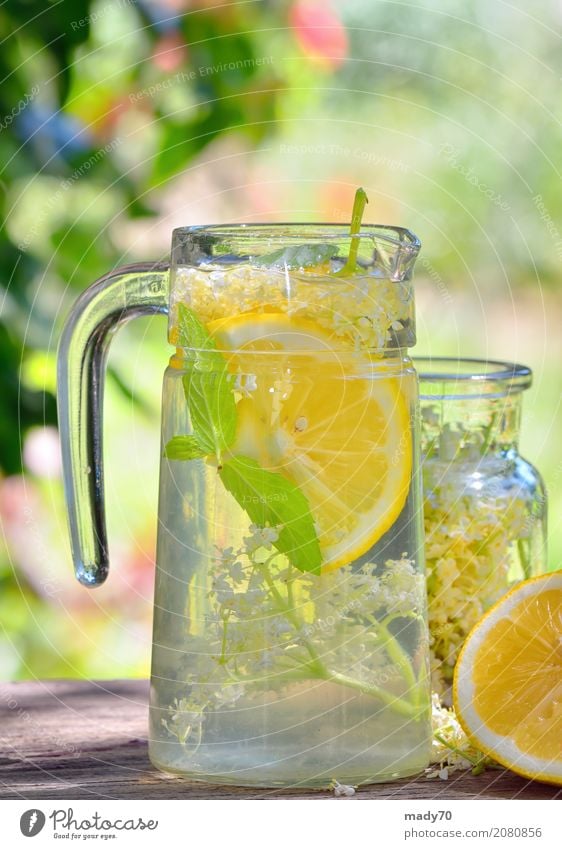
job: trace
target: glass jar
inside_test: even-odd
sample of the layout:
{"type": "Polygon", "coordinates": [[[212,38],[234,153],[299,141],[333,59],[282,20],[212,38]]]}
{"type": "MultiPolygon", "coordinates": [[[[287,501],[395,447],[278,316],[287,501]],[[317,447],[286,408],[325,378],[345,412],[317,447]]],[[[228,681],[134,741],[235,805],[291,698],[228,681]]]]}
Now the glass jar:
{"type": "Polygon", "coordinates": [[[415,358],[420,381],[420,396],[427,579],[433,688],[447,701],[455,663],[464,639],[485,611],[514,583],[542,572],[546,565],[546,491],[539,472],[518,453],[522,392],[531,385],[531,369],[521,365],[471,359],[415,358]]]}

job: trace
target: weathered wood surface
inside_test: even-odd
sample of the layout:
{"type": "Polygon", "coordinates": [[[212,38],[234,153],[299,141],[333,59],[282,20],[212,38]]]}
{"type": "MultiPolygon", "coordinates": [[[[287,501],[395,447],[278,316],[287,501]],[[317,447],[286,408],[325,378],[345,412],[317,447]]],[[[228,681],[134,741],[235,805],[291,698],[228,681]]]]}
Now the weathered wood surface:
{"type": "MultiPolygon", "coordinates": [[[[85,682],[68,680],[0,684],[0,798],[49,799],[197,799],[334,798],[329,791],[265,790],[205,785],[159,772],[152,767],[147,756],[147,708],[148,684],[144,681],[85,682]]],[[[562,789],[520,778],[506,771],[489,771],[478,777],[467,774],[454,774],[447,782],[423,777],[360,788],[353,799],[431,799],[435,800],[476,798],[543,799],[562,798],[562,789]]]]}

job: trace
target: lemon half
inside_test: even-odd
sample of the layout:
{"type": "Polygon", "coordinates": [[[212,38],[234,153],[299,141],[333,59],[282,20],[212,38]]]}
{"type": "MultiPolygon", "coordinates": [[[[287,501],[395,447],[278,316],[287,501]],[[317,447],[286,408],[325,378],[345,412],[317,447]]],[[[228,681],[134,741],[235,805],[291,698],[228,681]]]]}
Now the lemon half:
{"type": "Polygon", "coordinates": [[[491,608],[469,634],[456,664],[454,680],[454,706],[461,725],[477,747],[511,770],[526,777],[562,785],[562,570],[520,583],[491,608]]]}

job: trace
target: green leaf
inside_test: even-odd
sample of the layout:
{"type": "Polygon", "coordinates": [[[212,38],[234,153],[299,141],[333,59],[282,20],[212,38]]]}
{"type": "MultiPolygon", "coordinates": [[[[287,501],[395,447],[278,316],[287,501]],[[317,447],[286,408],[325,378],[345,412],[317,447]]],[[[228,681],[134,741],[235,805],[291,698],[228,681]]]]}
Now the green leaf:
{"type": "Polygon", "coordinates": [[[232,382],[232,376],[228,371],[224,357],[216,349],[215,343],[195,314],[183,304],[178,305],[178,316],[179,346],[192,349],[194,358],[190,370],[181,378],[195,436],[204,453],[214,454],[220,459],[222,451],[230,446],[235,439],[237,414],[232,382]]]}
{"type": "Polygon", "coordinates": [[[208,359],[209,367],[213,366],[215,360],[218,361],[223,360],[222,356],[216,350],[216,344],[194,312],[183,303],[179,303],[177,311],[178,337],[178,345],[185,348],[196,349],[198,352],[198,357],[202,360],[208,359]]]}
{"type": "Polygon", "coordinates": [[[198,371],[196,362],[192,368],[182,379],[185,394],[188,404],[192,425],[196,438],[207,454],[214,454],[220,459],[222,451],[230,446],[234,440],[236,431],[236,407],[233,394],[231,377],[226,370],[219,372],[198,371]]]}
{"type": "Polygon", "coordinates": [[[229,458],[224,464],[219,473],[225,487],[246,511],[253,523],[261,527],[283,525],[275,546],[281,552],[286,555],[293,565],[301,571],[319,574],[322,557],[312,516],[307,499],[300,489],[280,474],[263,469],[254,459],[244,456],[229,458]]]}
{"type": "Polygon", "coordinates": [[[207,451],[200,443],[196,436],[175,436],[167,443],[164,450],[164,454],[168,459],[177,460],[189,460],[201,458],[206,455],[207,451]]]}
{"type": "Polygon", "coordinates": [[[311,267],[326,262],[338,253],[338,247],[330,244],[319,243],[289,246],[259,257],[253,258],[252,265],[281,269],[295,269],[311,267]]]}

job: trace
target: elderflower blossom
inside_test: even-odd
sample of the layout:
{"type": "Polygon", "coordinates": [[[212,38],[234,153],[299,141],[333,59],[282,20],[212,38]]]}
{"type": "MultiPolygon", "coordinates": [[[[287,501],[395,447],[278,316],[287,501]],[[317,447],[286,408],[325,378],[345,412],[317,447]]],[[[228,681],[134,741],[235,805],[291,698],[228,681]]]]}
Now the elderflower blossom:
{"type": "Polygon", "coordinates": [[[325,616],[324,606],[330,607],[336,604],[342,609],[346,607],[356,616],[377,616],[381,614],[399,616],[422,611],[424,606],[425,592],[425,582],[423,574],[417,571],[413,562],[404,553],[401,559],[395,560],[387,560],[382,571],[377,570],[376,564],[367,561],[358,572],[351,566],[341,568],[326,575],[322,584],[311,588],[311,596],[317,603],[319,618],[325,616]]]}
{"type": "Polygon", "coordinates": [[[443,706],[437,693],[432,693],[432,728],[433,734],[431,760],[432,766],[426,769],[427,778],[438,778],[442,780],[447,780],[451,774],[459,770],[474,769],[479,771],[488,766],[493,765],[493,761],[473,747],[457,719],[454,710],[443,706]]]}
{"type": "MultiPolygon", "coordinates": [[[[410,283],[371,275],[355,276],[351,279],[335,278],[327,273],[317,274],[304,271],[287,273],[275,269],[253,268],[247,264],[231,268],[217,269],[212,267],[184,268],[178,270],[174,283],[171,302],[172,321],[175,314],[175,305],[181,302],[188,304],[205,325],[214,320],[244,313],[276,310],[298,318],[313,320],[352,350],[380,350],[391,346],[412,344],[413,297],[410,283]]],[[[175,330],[172,322],[170,335],[174,338],[175,330]]]]}
{"type": "Polygon", "coordinates": [[[376,696],[387,687],[394,697],[406,686],[413,699],[411,680],[419,675],[423,689],[423,670],[415,659],[407,669],[404,661],[397,663],[389,621],[406,616],[423,621],[425,598],[424,580],[406,555],[397,560],[387,560],[383,567],[369,562],[358,569],[350,565],[321,576],[295,571],[281,553],[268,554],[264,561],[263,552],[272,550],[282,528],[252,526],[240,549],[228,548],[217,551],[208,579],[205,640],[192,647],[189,666],[183,674],[182,695],[174,699],[162,724],[183,745],[199,745],[204,717],[266,688],[271,691],[282,690],[305,675],[312,679],[329,680],[344,677],[358,689],[376,696]],[[376,627],[383,619],[387,624],[376,627]]]}
{"type": "Polygon", "coordinates": [[[252,523],[249,528],[250,532],[250,536],[244,538],[244,542],[247,553],[253,553],[262,548],[271,551],[275,542],[277,542],[282,526],[270,527],[259,527],[252,523]]]}
{"type": "Polygon", "coordinates": [[[509,587],[511,570],[517,540],[525,537],[528,506],[524,494],[509,492],[502,494],[495,491],[491,497],[479,490],[470,488],[470,480],[462,475],[452,478],[450,469],[434,475],[435,479],[446,482],[433,485],[427,480],[432,461],[426,460],[424,465],[425,481],[424,521],[426,542],[425,546],[433,688],[442,695],[446,692],[460,650],[469,632],[487,610],[509,587]]]}
{"type": "Polygon", "coordinates": [[[342,784],[335,779],[333,779],[330,785],[330,789],[334,792],[335,797],[338,798],[346,797],[348,798],[354,796],[356,792],[356,788],[351,785],[342,784]]]}
{"type": "Polygon", "coordinates": [[[171,735],[176,737],[180,743],[185,744],[194,733],[200,733],[202,724],[205,719],[204,710],[206,705],[196,704],[190,699],[186,698],[179,699],[175,698],[168,709],[169,719],[162,718],[161,722],[171,735]]]}

